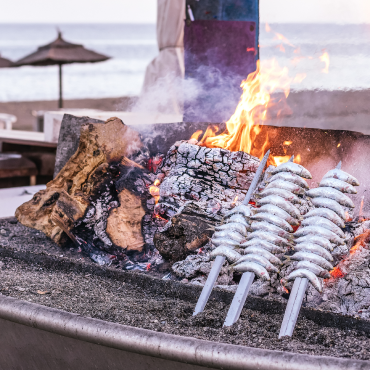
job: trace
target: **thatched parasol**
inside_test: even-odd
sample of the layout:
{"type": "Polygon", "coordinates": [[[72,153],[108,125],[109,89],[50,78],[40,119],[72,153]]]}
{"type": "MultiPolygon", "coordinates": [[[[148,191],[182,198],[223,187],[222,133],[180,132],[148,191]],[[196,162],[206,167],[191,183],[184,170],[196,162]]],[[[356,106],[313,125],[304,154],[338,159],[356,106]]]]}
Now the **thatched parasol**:
{"type": "Polygon", "coordinates": [[[20,66],[29,65],[36,66],[59,65],[59,108],[63,108],[62,89],[62,64],[81,63],[91,63],[104,61],[110,58],[109,57],[84,48],[83,45],[69,43],[62,38],[61,32],[58,32],[58,36],[56,40],[49,44],[39,47],[37,51],[21,59],[15,63],[15,66],[20,66]]]}
{"type": "Polygon", "coordinates": [[[13,67],[14,65],[14,63],[8,59],[1,57],[1,54],[0,57],[0,68],[6,68],[13,67]]]}

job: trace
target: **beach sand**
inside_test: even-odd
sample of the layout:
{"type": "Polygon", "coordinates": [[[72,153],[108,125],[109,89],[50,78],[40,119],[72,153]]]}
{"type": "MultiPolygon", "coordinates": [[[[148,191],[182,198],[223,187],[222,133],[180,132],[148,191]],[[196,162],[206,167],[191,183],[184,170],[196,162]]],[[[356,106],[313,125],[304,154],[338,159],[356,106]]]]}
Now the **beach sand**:
{"type": "MultiPolygon", "coordinates": [[[[24,102],[0,102],[0,113],[5,113],[15,115],[17,118],[17,122],[13,125],[13,129],[18,130],[23,130],[32,131],[36,130],[37,125],[36,118],[32,113],[34,111],[39,111],[43,110],[48,111],[53,111],[58,110],[58,101],[26,101],[24,102]]],[[[129,106],[137,99],[132,97],[115,97],[117,98],[87,99],[64,100],[64,108],[74,108],[72,109],[80,108],[97,109],[107,111],[123,111],[128,109],[129,106]]]]}
{"type": "MultiPolygon", "coordinates": [[[[361,90],[357,91],[292,91],[288,97],[287,103],[291,111],[291,115],[287,115],[283,114],[280,118],[266,120],[265,124],[271,125],[295,127],[304,127],[328,129],[349,130],[361,132],[365,134],[370,134],[370,90],[361,90]]],[[[36,118],[32,115],[32,111],[45,110],[57,110],[57,101],[29,101],[25,102],[0,102],[0,113],[8,113],[17,116],[17,121],[13,126],[14,129],[23,130],[36,130],[36,118]]],[[[65,108],[83,108],[98,109],[106,111],[125,111],[138,99],[134,97],[118,97],[116,98],[88,99],[65,100],[64,103],[65,108]]]]}

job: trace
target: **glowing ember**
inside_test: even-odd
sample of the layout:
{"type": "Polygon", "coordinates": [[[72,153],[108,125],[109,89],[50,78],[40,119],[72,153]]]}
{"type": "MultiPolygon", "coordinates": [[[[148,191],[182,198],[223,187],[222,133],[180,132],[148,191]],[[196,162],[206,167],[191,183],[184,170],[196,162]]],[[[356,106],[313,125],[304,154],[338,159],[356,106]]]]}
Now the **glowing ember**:
{"type": "Polygon", "coordinates": [[[284,141],[283,145],[288,146],[290,146],[292,143],[292,141],[284,141]]]}
{"type": "Polygon", "coordinates": [[[167,224],[168,220],[165,219],[158,214],[154,214],[154,217],[158,219],[166,222],[167,224]]]}
{"type": "Polygon", "coordinates": [[[155,200],[155,204],[157,204],[159,200],[160,196],[160,190],[158,186],[160,185],[160,181],[157,179],[156,178],[153,185],[149,187],[149,193],[153,196],[155,200]]]}
{"type": "Polygon", "coordinates": [[[341,144],[339,143],[337,146],[337,148],[339,148],[341,144]]]}
{"type": "Polygon", "coordinates": [[[330,273],[331,277],[330,279],[326,279],[325,281],[328,282],[333,279],[341,278],[346,277],[347,273],[343,267],[344,262],[346,262],[350,260],[356,253],[356,252],[362,248],[366,247],[366,242],[367,244],[370,240],[370,230],[366,230],[364,233],[355,238],[355,242],[354,246],[350,249],[349,254],[349,255],[340,262],[330,273]]]}
{"type": "Polygon", "coordinates": [[[329,54],[325,51],[319,58],[321,61],[325,63],[325,66],[322,70],[323,73],[327,73],[329,72],[329,68],[330,62],[329,54]]]}
{"type": "Polygon", "coordinates": [[[348,211],[345,211],[345,217],[346,217],[345,221],[348,222],[352,221],[352,219],[349,214],[348,211]]]}

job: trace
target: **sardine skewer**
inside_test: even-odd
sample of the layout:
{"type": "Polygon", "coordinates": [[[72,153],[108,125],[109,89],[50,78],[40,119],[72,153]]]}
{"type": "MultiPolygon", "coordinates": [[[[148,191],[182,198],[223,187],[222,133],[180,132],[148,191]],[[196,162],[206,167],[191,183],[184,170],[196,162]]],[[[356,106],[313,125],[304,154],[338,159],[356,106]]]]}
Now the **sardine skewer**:
{"type": "MultiPolygon", "coordinates": [[[[217,256],[212,266],[210,273],[204,286],[195,308],[193,315],[194,316],[203,311],[211,293],[220,271],[225,260],[225,256],[217,256]]],[[[243,202],[244,205],[248,205],[248,204],[257,185],[264,168],[267,162],[270,153],[269,149],[261,161],[246,195],[243,202]]],[[[252,274],[252,279],[249,285],[249,288],[252,283],[254,278],[254,273],[244,273],[243,276],[246,274],[252,274]]],[[[249,289],[248,287],[247,294],[248,294],[249,289]]]]}
{"type": "MultiPolygon", "coordinates": [[[[292,336],[295,326],[305,293],[307,289],[309,281],[307,277],[297,277],[294,282],[292,290],[287,305],[279,335],[279,338],[286,336],[292,336]]],[[[342,181],[346,180],[354,185],[359,185],[358,181],[352,176],[343,172],[341,174],[343,178],[342,181]]],[[[341,160],[334,170],[329,171],[325,176],[324,174],[324,179],[330,177],[328,174],[335,173],[335,171],[341,171],[341,160]]],[[[337,178],[335,175],[331,177],[337,178]]]]}
{"type": "MultiPolygon", "coordinates": [[[[237,288],[237,290],[234,296],[223,325],[224,327],[233,325],[239,318],[243,307],[249,292],[251,286],[255,277],[255,273],[251,272],[244,272],[237,288]]],[[[292,156],[288,162],[292,162],[295,156],[292,156]]]]}

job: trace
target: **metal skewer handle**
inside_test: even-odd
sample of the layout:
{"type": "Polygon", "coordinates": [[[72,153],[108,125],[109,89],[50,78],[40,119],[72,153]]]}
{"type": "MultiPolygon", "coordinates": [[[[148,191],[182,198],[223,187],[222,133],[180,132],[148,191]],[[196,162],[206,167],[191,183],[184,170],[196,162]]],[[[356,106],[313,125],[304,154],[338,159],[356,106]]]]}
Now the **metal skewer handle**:
{"type": "MultiPolygon", "coordinates": [[[[194,311],[193,316],[203,311],[206,304],[208,300],[221,269],[223,264],[225,260],[225,257],[217,256],[213,264],[209,275],[201,293],[194,311]]],[[[267,162],[270,153],[269,149],[261,161],[246,195],[243,204],[247,205],[248,204],[257,185],[260,177],[267,162]]]]}
{"type": "Polygon", "coordinates": [[[279,338],[286,336],[292,336],[300,310],[301,306],[308,284],[308,278],[296,278],[294,282],[293,286],[288,302],[284,317],[279,335],[279,338]]]}
{"type": "Polygon", "coordinates": [[[195,308],[193,315],[194,316],[203,311],[206,304],[212,291],[214,285],[220,272],[220,271],[225,260],[225,257],[221,256],[217,256],[212,266],[212,267],[202,291],[195,308]]]}
{"type": "Polygon", "coordinates": [[[252,272],[245,272],[242,276],[230,307],[228,312],[223,326],[230,326],[234,324],[239,318],[243,307],[249,292],[251,286],[256,275],[252,272]]]}

